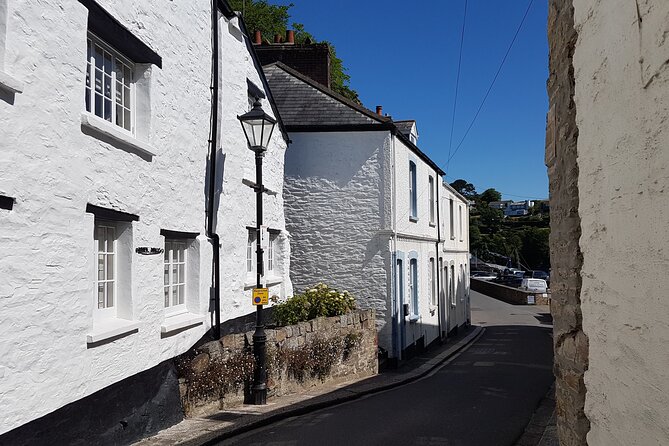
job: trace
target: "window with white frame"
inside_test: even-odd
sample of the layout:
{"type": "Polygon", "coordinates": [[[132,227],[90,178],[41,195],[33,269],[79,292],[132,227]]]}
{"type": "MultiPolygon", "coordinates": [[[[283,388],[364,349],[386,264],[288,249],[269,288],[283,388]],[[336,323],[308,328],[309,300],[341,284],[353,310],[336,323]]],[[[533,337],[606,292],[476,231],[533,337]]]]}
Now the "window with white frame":
{"type": "Polygon", "coordinates": [[[459,207],[459,239],[461,242],[464,240],[463,233],[464,235],[463,228],[463,208],[461,204],[459,207]]]}
{"type": "Polygon", "coordinates": [[[435,200],[434,181],[434,177],[429,176],[428,182],[429,190],[429,220],[430,224],[435,224],[435,200]]]}
{"type": "Polygon", "coordinates": [[[276,256],[278,239],[279,233],[274,231],[269,231],[269,239],[267,255],[267,270],[269,275],[273,275],[276,265],[276,256]]]}
{"type": "Polygon", "coordinates": [[[133,63],[89,31],[87,42],[87,60],[85,101],[86,111],[112,123],[130,133],[134,134],[134,92],[133,75],[134,67],[133,63]]]}
{"type": "Polygon", "coordinates": [[[430,300],[430,304],[435,307],[437,303],[436,294],[435,259],[430,257],[429,262],[429,280],[430,300]]]}
{"type": "Polygon", "coordinates": [[[97,268],[97,309],[110,314],[116,305],[116,280],[117,238],[117,229],[114,223],[108,222],[96,221],[94,237],[96,246],[97,268]]]}
{"type": "Polygon", "coordinates": [[[188,246],[185,240],[170,240],[166,239],[165,243],[164,258],[164,303],[165,307],[169,312],[185,310],[187,283],[187,250],[188,246]]]}
{"type": "Polygon", "coordinates": [[[410,260],[409,267],[409,290],[411,298],[411,309],[413,317],[418,317],[419,313],[419,309],[418,276],[418,264],[417,259],[414,258],[410,260]]]}
{"type": "Polygon", "coordinates": [[[417,211],[417,170],[416,163],[412,161],[409,161],[409,187],[410,209],[410,219],[417,220],[418,216],[417,211]]]}
{"type": "Polygon", "coordinates": [[[249,275],[255,273],[256,255],[256,235],[257,237],[256,229],[248,229],[246,256],[246,270],[249,275]]]}
{"type": "Polygon", "coordinates": [[[449,213],[450,233],[450,237],[452,240],[455,239],[454,228],[454,204],[453,199],[449,199],[449,213]]]}
{"type": "Polygon", "coordinates": [[[454,265],[451,265],[450,270],[450,289],[451,305],[454,306],[456,305],[457,301],[455,293],[455,269],[454,265]]]}

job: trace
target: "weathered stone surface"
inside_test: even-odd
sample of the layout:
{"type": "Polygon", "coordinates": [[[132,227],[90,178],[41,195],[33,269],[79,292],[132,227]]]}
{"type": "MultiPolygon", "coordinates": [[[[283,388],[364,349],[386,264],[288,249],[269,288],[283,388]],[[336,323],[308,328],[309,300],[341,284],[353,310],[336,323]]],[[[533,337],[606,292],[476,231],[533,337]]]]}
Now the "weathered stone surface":
{"type": "Polygon", "coordinates": [[[572,0],[549,0],[548,30],[550,54],[549,59],[550,73],[547,85],[549,100],[549,112],[547,118],[546,149],[545,159],[548,168],[551,212],[551,233],[550,237],[552,306],[554,322],[554,338],[558,435],[563,446],[585,445],[589,424],[584,414],[585,392],[583,378],[588,362],[587,339],[583,333],[581,309],[581,270],[583,259],[579,243],[581,228],[578,187],[579,175],[577,151],[578,131],[574,98],[574,80],[573,55],[578,36],[574,26],[574,15],[572,0]]]}
{"type": "Polygon", "coordinates": [[[208,353],[200,353],[191,360],[190,366],[193,371],[198,374],[204,372],[210,363],[210,359],[208,353]]]}

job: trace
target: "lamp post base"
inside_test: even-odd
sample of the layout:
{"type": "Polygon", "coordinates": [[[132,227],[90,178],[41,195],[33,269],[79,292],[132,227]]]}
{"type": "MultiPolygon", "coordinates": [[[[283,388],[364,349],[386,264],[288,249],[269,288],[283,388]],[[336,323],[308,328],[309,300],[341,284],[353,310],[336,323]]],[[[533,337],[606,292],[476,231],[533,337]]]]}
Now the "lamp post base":
{"type": "Polygon", "coordinates": [[[266,337],[262,323],[262,306],[258,306],[257,313],[257,322],[256,329],[253,335],[253,352],[256,363],[255,367],[253,384],[251,388],[253,405],[265,405],[267,398],[267,387],[266,383],[267,379],[266,362],[266,337]]]}

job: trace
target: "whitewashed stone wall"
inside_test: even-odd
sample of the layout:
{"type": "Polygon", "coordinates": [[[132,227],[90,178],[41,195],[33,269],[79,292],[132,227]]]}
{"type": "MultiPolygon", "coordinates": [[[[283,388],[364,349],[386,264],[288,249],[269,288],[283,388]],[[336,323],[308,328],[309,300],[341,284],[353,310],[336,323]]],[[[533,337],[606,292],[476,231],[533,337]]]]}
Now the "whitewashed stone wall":
{"type": "MultiPolygon", "coordinates": [[[[155,150],[155,156],[146,159],[82,132],[86,57],[87,9],[75,0],[44,2],[9,0],[7,4],[4,71],[25,84],[22,94],[0,96],[0,194],[17,198],[13,211],[0,210],[0,354],[0,410],[3,414],[0,434],[186,351],[210,328],[211,246],[204,236],[205,174],[209,131],[211,66],[210,2],[201,0],[165,2],[154,0],[140,2],[100,0],[100,4],[133,33],[163,58],[163,68],[152,67],[143,81],[149,89],[146,114],[151,126],[138,130],[138,136],[155,150]],[[85,213],[87,203],[139,215],[140,220],[132,225],[132,246],[163,247],[162,229],[200,233],[196,295],[188,296],[188,311],[204,317],[203,324],[168,337],[161,337],[161,326],[165,321],[163,302],[163,257],[132,255],[131,318],[139,324],[137,333],[88,349],[86,338],[93,328],[96,262],[93,253],[93,216],[85,213]]],[[[225,159],[218,168],[224,170],[218,221],[223,246],[221,250],[222,319],[253,311],[236,273],[245,265],[246,225],[253,225],[253,195],[241,182],[242,167],[253,163],[235,116],[248,110],[246,77],[263,87],[234,25],[221,20],[222,73],[220,142],[225,159]]],[[[267,200],[267,219],[271,227],[284,230],[280,199],[284,144],[277,130],[266,161],[266,183],[280,194],[267,200]]],[[[284,233],[282,269],[287,274],[289,247],[284,233]]],[[[281,292],[290,290],[290,281],[280,282],[281,292]]]]}
{"type": "MultiPolygon", "coordinates": [[[[221,194],[217,217],[217,230],[221,240],[221,320],[233,318],[254,311],[251,301],[252,288],[256,285],[256,274],[247,274],[246,265],[248,227],[256,227],[256,192],[245,183],[255,183],[255,154],[249,149],[237,116],[249,110],[247,79],[263,90],[260,76],[247,49],[247,37],[239,31],[236,17],[229,21],[222,17],[220,33],[221,53],[226,56],[221,60],[220,123],[220,160],[219,171],[223,172],[220,187],[221,194]]],[[[286,231],[283,206],[283,168],[286,151],[286,142],[277,124],[274,130],[271,143],[263,160],[263,184],[273,193],[264,195],[263,202],[264,215],[263,219],[268,228],[281,231],[278,241],[275,272],[269,281],[270,295],[284,297],[293,295],[289,274],[290,260],[289,236],[286,231]]],[[[267,113],[275,116],[268,99],[262,99],[262,106],[267,113]]]]}
{"type": "Polygon", "coordinates": [[[376,309],[377,326],[381,331],[379,342],[386,336],[385,321],[388,315],[387,289],[389,253],[388,238],[378,235],[382,222],[383,156],[389,150],[390,136],[389,132],[330,132],[326,133],[290,133],[291,143],[286,156],[285,195],[287,225],[292,238],[291,275],[298,293],[319,282],[324,282],[336,288],[348,290],[355,296],[360,307],[376,309]]]}

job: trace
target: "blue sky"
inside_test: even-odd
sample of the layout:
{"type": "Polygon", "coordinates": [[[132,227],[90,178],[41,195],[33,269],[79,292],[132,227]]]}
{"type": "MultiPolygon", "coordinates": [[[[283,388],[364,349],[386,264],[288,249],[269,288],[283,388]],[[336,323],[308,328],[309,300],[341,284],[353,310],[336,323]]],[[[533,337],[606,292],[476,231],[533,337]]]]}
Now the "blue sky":
{"type": "MultiPolygon", "coordinates": [[[[392,0],[341,0],[330,2],[311,0],[292,0],[291,20],[300,23],[319,40],[329,40],[334,44],[351,77],[351,87],[357,91],[364,105],[373,110],[376,105],[382,105],[384,112],[396,119],[415,119],[418,124],[420,148],[447,172],[447,181],[463,178],[474,184],[480,193],[491,186],[503,193],[505,199],[548,198],[548,181],[543,159],[547,100],[546,89],[548,48],[546,33],[547,1],[534,0],[522,29],[482,110],[465,140],[447,167],[461,30],[465,0],[426,0],[411,2],[392,0]]],[[[524,14],[529,0],[469,0],[468,4],[452,150],[456,148],[472,120],[524,14]]],[[[291,3],[283,0],[269,0],[277,5],[291,3]]]]}

